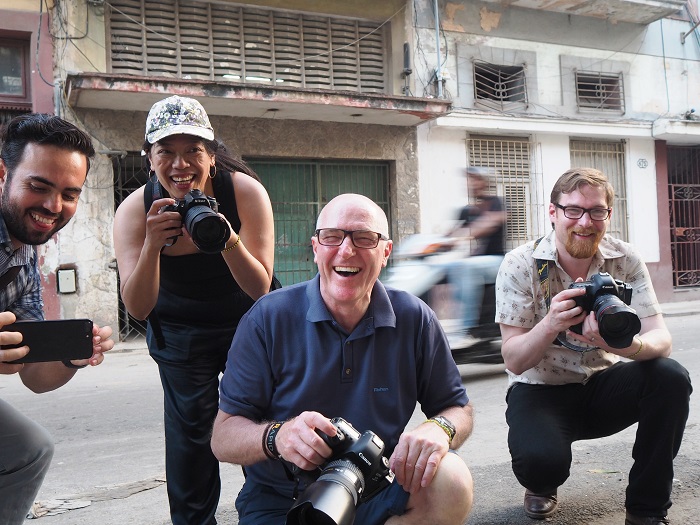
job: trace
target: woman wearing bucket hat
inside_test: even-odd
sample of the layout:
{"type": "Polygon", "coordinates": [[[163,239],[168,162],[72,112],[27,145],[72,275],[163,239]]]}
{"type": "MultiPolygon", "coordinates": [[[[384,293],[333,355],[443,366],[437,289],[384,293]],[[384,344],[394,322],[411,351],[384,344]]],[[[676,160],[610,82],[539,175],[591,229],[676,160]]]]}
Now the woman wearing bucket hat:
{"type": "Polygon", "coordinates": [[[255,300],[273,288],[274,233],[272,208],[267,192],[251,168],[227,154],[222,144],[214,139],[214,133],[204,108],[195,99],[171,96],[154,104],[147,117],[144,150],[151,173],[148,183],[127,197],[115,213],[114,240],[122,298],[129,313],[139,319],[148,319],[147,342],[150,354],[158,365],[164,393],[167,486],[172,522],[176,525],[214,525],[220,490],[219,465],[210,448],[210,431],[218,406],[218,376],[224,369],[228,350],[238,322],[255,300]]]}

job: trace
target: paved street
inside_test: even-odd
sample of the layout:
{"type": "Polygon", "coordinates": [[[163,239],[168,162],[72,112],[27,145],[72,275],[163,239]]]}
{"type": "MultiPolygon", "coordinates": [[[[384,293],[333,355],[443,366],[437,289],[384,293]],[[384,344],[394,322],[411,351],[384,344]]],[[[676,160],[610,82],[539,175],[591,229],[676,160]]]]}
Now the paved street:
{"type": "MultiPolygon", "coordinates": [[[[165,489],[161,403],[162,395],[156,367],[147,354],[142,343],[123,344],[97,368],[81,371],[68,385],[52,393],[37,396],[24,388],[16,377],[2,378],[0,396],[43,424],[56,439],[56,452],[52,466],[38,497],[40,511],[60,512],[65,507],[82,507],[55,515],[46,515],[36,520],[27,520],[27,525],[117,525],[134,524],[165,525],[169,523],[165,489]]],[[[476,503],[468,524],[535,524],[521,511],[522,491],[511,472],[506,441],[507,428],[504,420],[506,379],[503,365],[460,365],[464,380],[476,408],[476,424],[474,434],[460,452],[472,469],[476,484],[476,503]]],[[[610,525],[624,523],[623,501],[634,431],[634,427],[607,439],[576,443],[571,479],[560,489],[561,511],[547,523],[572,525],[583,524],[610,525]]],[[[676,463],[674,502],[669,515],[675,525],[698,523],[697,510],[700,506],[700,398],[696,392],[691,404],[691,413],[683,445],[676,463]]],[[[700,314],[666,318],[674,338],[674,356],[690,370],[695,385],[700,384],[700,354],[694,326],[700,322],[700,314]]],[[[243,481],[238,467],[222,465],[223,490],[218,518],[221,524],[237,524],[233,501],[243,481]]],[[[424,416],[417,410],[414,420],[417,424],[424,416]]]]}

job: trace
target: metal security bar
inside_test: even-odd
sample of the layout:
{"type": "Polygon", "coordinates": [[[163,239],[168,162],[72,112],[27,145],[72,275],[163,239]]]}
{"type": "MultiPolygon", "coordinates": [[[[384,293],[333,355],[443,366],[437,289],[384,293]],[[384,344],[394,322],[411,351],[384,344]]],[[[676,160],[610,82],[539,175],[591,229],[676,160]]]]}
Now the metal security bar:
{"type": "Polygon", "coordinates": [[[622,73],[616,74],[605,74],[596,72],[580,71],[575,71],[576,93],[577,103],[578,109],[612,110],[616,112],[625,113],[624,94],[624,86],[622,73]]]}
{"type": "Polygon", "coordinates": [[[615,195],[613,203],[613,210],[607,232],[611,235],[624,241],[628,241],[628,209],[626,192],[625,161],[625,141],[611,142],[600,142],[581,140],[570,140],[570,155],[572,167],[590,167],[600,170],[605,174],[615,190],[615,195]]]}
{"type": "Polygon", "coordinates": [[[670,230],[673,278],[673,286],[681,288],[700,286],[700,147],[696,146],[683,147],[679,146],[668,146],[668,163],[670,230]]]}
{"type": "Polygon", "coordinates": [[[471,136],[467,141],[469,166],[487,167],[491,176],[489,187],[491,192],[501,196],[504,200],[508,215],[506,227],[506,249],[510,250],[530,240],[535,239],[543,235],[541,228],[544,204],[538,178],[534,177],[534,167],[533,144],[526,138],[471,136]]]}
{"type": "MultiPolygon", "coordinates": [[[[112,159],[114,178],[114,194],[115,210],[128,195],[146,183],[149,174],[144,166],[143,157],[138,153],[128,153],[123,157],[117,156],[112,159]]],[[[119,275],[117,272],[117,284],[119,316],[119,341],[125,341],[137,337],[146,336],[146,322],[132,317],[127,311],[121,297],[119,275]]]]}
{"type": "Polygon", "coordinates": [[[474,94],[475,102],[485,106],[501,110],[505,110],[514,107],[527,107],[527,90],[525,68],[521,66],[509,66],[497,65],[475,60],[473,69],[474,75],[474,94]]]}

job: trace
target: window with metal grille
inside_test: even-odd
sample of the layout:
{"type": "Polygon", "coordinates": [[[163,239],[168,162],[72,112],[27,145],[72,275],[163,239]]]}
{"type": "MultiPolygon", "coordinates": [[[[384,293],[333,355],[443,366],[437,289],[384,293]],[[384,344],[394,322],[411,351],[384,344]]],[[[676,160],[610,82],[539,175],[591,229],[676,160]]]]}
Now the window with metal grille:
{"type": "Polygon", "coordinates": [[[0,109],[21,113],[31,109],[31,92],[29,78],[29,43],[23,40],[0,39],[0,109]]]}
{"type": "Polygon", "coordinates": [[[624,241],[628,241],[628,211],[626,194],[625,171],[625,141],[603,142],[584,140],[570,140],[570,158],[572,167],[590,167],[600,170],[605,174],[615,190],[613,205],[613,210],[607,230],[609,234],[624,241]]]}
{"type": "Polygon", "coordinates": [[[175,0],[115,0],[109,3],[110,66],[113,73],[205,80],[229,81],[270,85],[376,93],[385,93],[385,54],[388,26],[365,20],[338,18],[215,3],[175,0]]]}
{"type": "Polygon", "coordinates": [[[668,146],[668,183],[670,230],[673,283],[675,287],[684,288],[700,286],[700,146],[668,146]]]}
{"type": "MultiPolygon", "coordinates": [[[[148,179],[148,170],[145,166],[144,158],[138,153],[132,152],[122,156],[112,157],[115,211],[129,194],[145,184],[148,179]]],[[[146,321],[136,319],[129,314],[121,298],[119,275],[117,271],[117,283],[119,327],[119,341],[126,341],[146,335],[146,321]]]]}
{"type": "Polygon", "coordinates": [[[612,111],[624,113],[625,109],[624,100],[624,86],[622,73],[616,74],[608,74],[586,71],[575,71],[577,105],[579,109],[612,110],[612,111]]]}
{"type": "Polygon", "coordinates": [[[474,78],[475,102],[491,107],[503,110],[515,104],[527,107],[527,96],[525,68],[521,66],[508,66],[496,65],[480,61],[474,61],[474,78]]]}
{"type": "Polygon", "coordinates": [[[534,171],[532,150],[533,144],[526,138],[471,136],[467,141],[469,165],[487,168],[491,176],[489,182],[489,190],[503,198],[508,214],[506,226],[506,249],[510,250],[528,241],[541,236],[541,218],[544,208],[536,178],[532,176],[534,171]]]}

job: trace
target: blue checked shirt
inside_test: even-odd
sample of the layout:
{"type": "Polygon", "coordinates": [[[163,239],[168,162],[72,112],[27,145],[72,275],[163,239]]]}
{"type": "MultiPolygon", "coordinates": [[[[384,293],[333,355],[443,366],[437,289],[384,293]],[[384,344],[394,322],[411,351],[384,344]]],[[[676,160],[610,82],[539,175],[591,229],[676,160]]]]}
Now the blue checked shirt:
{"type": "Polygon", "coordinates": [[[0,211],[0,276],[4,275],[10,268],[17,266],[22,267],[17,275],[0,293],[0,311],[10,311],[15,314],[18,320],[44,320],[40,277],[37,265],[36,247],[29,245],[23,245],[15,251],[12,245],[3,217],[0,211]]]}

